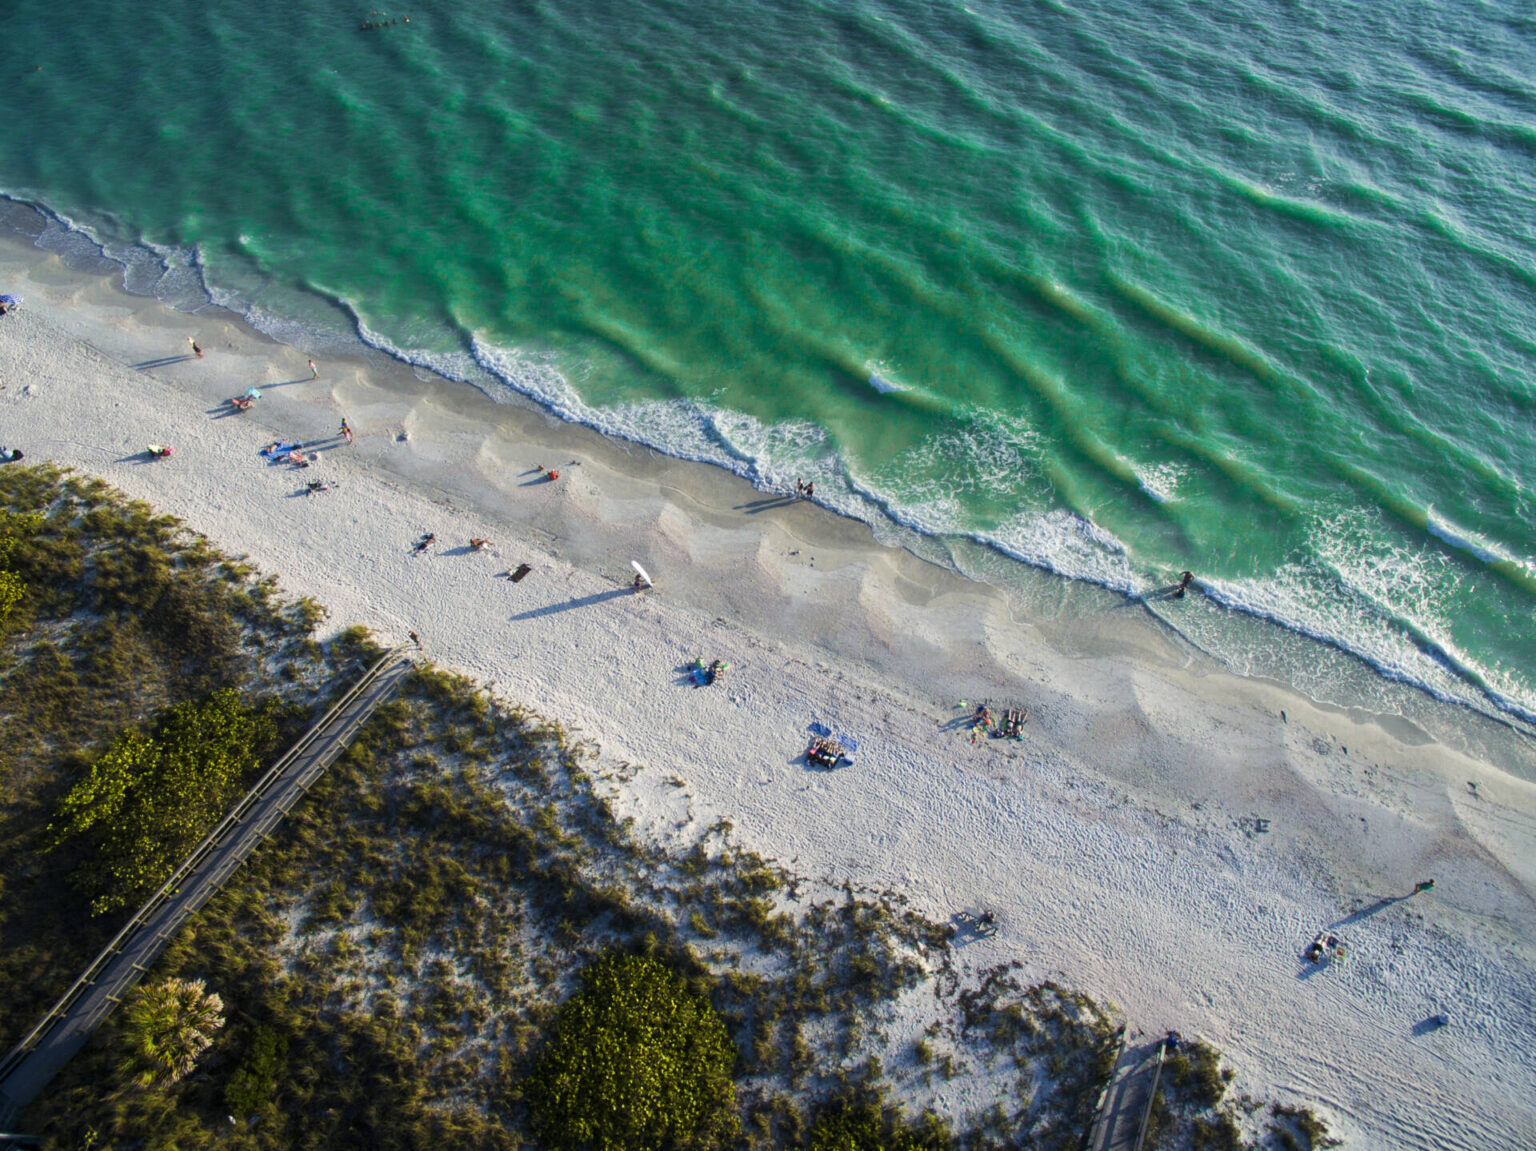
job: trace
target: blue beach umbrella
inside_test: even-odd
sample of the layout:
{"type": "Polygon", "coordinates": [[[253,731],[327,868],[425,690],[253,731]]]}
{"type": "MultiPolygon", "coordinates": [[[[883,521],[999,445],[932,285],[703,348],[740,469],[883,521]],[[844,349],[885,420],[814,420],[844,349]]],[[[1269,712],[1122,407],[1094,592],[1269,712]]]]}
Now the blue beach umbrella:
{"type": "Polygon", "coordinates": [[[10,307],[20,307],[22,303],[21,297],[9,294],[0,294],[0,303],[10,307]]]}

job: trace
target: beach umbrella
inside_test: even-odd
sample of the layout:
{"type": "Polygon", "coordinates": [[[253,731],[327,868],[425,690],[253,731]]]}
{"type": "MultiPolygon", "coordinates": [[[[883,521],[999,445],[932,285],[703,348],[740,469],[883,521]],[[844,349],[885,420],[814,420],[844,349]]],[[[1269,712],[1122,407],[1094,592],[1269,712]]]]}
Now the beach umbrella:
{"type": "Polygon", "coordinates": [[[653,580],[643,566],[638,561],[631,559],[631,564],[634,569],[647,586],[654,586],[653,580]]]}
{"type": "Polygon", "coordinates": [[[9,294],[0,294],[0,303],[10,307],[19,307],[22,303],[21,297],[9,294]]]}

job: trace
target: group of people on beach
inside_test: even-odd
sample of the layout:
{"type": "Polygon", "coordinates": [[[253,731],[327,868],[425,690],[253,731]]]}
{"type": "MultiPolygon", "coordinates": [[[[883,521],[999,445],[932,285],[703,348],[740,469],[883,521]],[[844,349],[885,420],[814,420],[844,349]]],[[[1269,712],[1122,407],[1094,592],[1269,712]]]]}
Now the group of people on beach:
{"type": "Polygon", "coordinates": [[[987,703],[980,703],[970,718],[969,728],[973,747],[984,733],[994,738],[1009,738],[1022,741],[1024,725],[1028,722],[1030,715],[1028,708],[1007,707],[1001,719],[995,718],[987,703]]]}
{"type": "MultiPolygon", "coordinates": [[[[298,468],[308,468],[315,457],[306,457],[300,450],[303,445],[296,443],[288,444],[278,441],[265,446],[260,453],[272,462],[287,462],[298,468]]],[[[255,401],[261,398],[262,392],[254,386],[226,401],[237,413],[247,412],[255,401]]],[[[173,455],[173,447],[159,445],[151,445],[145,450],[150,457],[163,459],[173,455]]],[[[353,432],[347,420],[342,417],[339,435],[350,445],[353,441],[353,432]]],[[[187,341],[195,358],[204,359],[204,352],[194,337],[189,336],[187,341]]],[[[329,490],[335,484],[320,484],[310,483],[306,491],[329,490]]],[[[318,369],[312,357],[308,362],[312,379],[318,379],[318,369]]],[[[19,303],[14,297],[0,296],[0,313],[4,312],[4,303],[12,301],[19,303]]]]}
{"type": "Polygon", "coordinates": [[[817,736],[812,741],[805,754],[806,761],[829,770],[836,768],[848,753],[846,748],[837,740],[829,736],[817,736]]]}

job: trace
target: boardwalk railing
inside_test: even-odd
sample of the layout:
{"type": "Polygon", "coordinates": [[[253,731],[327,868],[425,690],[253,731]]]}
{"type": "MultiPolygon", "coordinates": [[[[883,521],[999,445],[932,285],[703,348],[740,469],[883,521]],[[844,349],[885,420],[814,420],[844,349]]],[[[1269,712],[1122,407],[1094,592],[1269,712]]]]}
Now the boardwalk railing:
{"type": "Polygon", "coordinates": [[[1143,1151],[1157,1096],[1160,1079],[1166,1056],[1167,1044],[1163,1043],[1159,1046],[1156,1066],[1141,1121],[1135,1146],[1135,1151],[1143,1151]]]}
{"type": "MultiPolygon", "coordinates": [[[[150,921],[222,844],[231,831],[239,827],[285,771],[318,742],[323,731],[348,707],[364,695],[383,673],[399,661],[406,647],[392,649],[371,666],[295,744],[265,772],[251,789],[189,855],[125,925],[28,1035],[0,1061],[0,1085],[14,1072],[64,1018],[108,966],[118,956],[143,926],[150,921]]],[[[156,937],[162,942],[181,924],[179,919],[164,926],[156,937]]],[[[262,839],[272,830],[272,825],[262,830],[262,839]]],[[[358,718],[353,728],[360,726],[366,716],[358,718]]]]}
{"type": "Polygon", "coordinates": [[[1098,1093],[1094,1111],[1094,1118],[1080,1146],[1085,1150],[1097,1149],[1102,1140],[1101,1129],[1107,1121],[1110,1091],[1121,1069],[1121,1065],[1130,1042],[1130,1026],[1123,1022],[1118,1029],[1119,1040],[1114,1061],[1098,1093]]]}

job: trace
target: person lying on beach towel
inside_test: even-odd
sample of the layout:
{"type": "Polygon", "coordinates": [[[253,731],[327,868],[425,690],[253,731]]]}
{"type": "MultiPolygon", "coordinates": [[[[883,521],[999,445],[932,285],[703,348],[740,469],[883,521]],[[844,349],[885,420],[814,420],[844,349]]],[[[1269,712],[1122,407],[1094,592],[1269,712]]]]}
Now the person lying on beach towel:
{"type": "Polygon", "coordinates": [[[413,554],[420,554],[429,548],[435,541],[435,533],[428,533],[415,544],[413,548],[413,554]]]}
{"type": "Polygon", "coordinates": [[[302,446],[301,444],[282,441],[276,441],[269,444],[260,450],[259,454],[270,461],[277,462],[302,446]]]}

